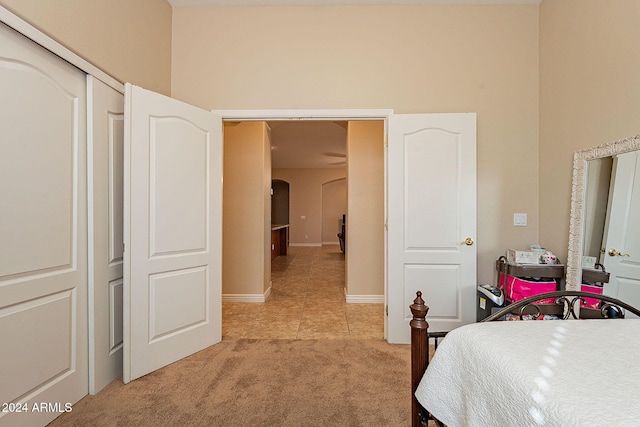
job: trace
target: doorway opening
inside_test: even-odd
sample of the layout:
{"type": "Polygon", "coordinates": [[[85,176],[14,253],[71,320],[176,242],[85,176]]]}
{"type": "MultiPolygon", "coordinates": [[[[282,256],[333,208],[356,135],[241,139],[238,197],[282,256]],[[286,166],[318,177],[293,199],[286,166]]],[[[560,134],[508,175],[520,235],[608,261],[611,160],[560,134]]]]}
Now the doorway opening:
{"type": "MultiPolygon", "coordinates": [[[[361,115],[350,111],[342,114],[322,112],[316,114],[301,114],[294,112],[220,112],[225,123],[225,154],[229,151],[227,136],[240,126],[254,127],[257,134],[265,136],[255,148],[256,152],[269,153],[272,174],[268,178],[270,192],[273,179],[275,196],[275,182],[287,182],[290,186],[288,241],[290,254],[318,249],[334,250],[337,254],[321,253],[316,257],[341,256],[345,261],[342,273],[343,283],[339,295],[342,307],[367,305],[371,308],[377,306],[379,313],[364,318],[378,317],[381,325],[379,338],[384,336],[385,266],[385,235],[383,226],[385,214],[385,151],[384,144],[387,112],[374,114],[368,111],[361,115]],[[318,129],[322,126],[340,128],[344,136],[342,149],[327,145],[315,154],[331,164],[332,175],[324,179],[320,176],[323,168],[306,168],[307,177],[299,178],[299,181],[310,181],[310,175],[317,181],[317,204],[299,202],[312,193],[297,184],[294,174],[304,174],[304,167],[280,168],[275,152],[282,151],[273,135],[287,130],[288,125],[294,132],[305,126],[318,129]],[[350,225],[353,217],[347,214],[356,204],[360,204],[363,216],[376,218],[353,222],[354,230],[347,229],[347,237],[353,245],[354,251],[352,256],[342,254],[339,237],[344,216],[350,225]],[[362,282],[358,280],[359,264],[380,266],[377,289],[362,292],[362,282]],[[363,192],[377,192],[378,196],[375,203],[364,204],[358,198],[361,191],[352,185],[359,185],[369,189],[363,192]],[[377,258],[374,262],[362,260],[366,251],[355,251],[359,244],[376,248],[377,258]],[[361,152],[365,146],[375,145],[376,168],[371,167],[371,156],[361,152]],[[342,205],[331,201],[341,190],[345,199],[342,205]],[[379,236],[374,246],[369,240],[375,235],[379,236]],[[362,130],[370,126],[375,131],[367,133],[362,130]],[[372,168],[377,178],[371,180],[372,168]],[[375,223],[374,229],[370,229],[371,222],[375,223]],[[352,141],[345,141],[347,134],[352,141]],[[310,227],[317,220],[317,227],[310,227]],[[349,200],[348,192],[354,200],[349,200]]],[[[223,302],[258,302],[262,295],[265,302],[270,300],[273,284],[269,267],[269,276],[244,298],[223,283],[223,302]]],[[[323,280],[328,283],[336,280],[328,271],[322,272],[323,280]]],[[[268,207],[269,224],[269,228],[276,214],[268,207]]],[[[225,195],[229,168],[225,162],[225,195]]],[[[297,145],[304,144],[303,135],[297,138],[297,145]]],[[[296,157],[310,161],[310,155],[296,157]]],[[[296,290],[290,289],[292,298],[296,297],[296,290]]],[[[227,253],[230,249],[223,245],[223,252],[227,253]]],[[[313,292],[319,292],[318,286],[314,286],[313,292]]],[[[265,162],[259,165],[266,171],[265,162]]],[[[301,325],[300,330],[304,332],[306,325],[301,325]]],[[[223,319],[223,336],[226,323],[223,319]]],[[[258,233],[257,242],[263,234],[258,233]]],[[[270,241],[266,248],[273,247],[270,241]]],[[[259,194],[255,200],[262,200],[259,194]]],[[[245,170],[251,165],[243,165],[245,170]]],[[[228,204],[225,198],[225,209],[228,204]]]]}

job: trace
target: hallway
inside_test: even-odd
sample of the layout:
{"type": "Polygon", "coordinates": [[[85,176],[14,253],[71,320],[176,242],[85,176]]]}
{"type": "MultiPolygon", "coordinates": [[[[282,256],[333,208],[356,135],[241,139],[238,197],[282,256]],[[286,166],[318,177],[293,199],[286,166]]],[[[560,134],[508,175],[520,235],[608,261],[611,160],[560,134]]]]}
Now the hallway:
{"type": "Polygon", "coordinates": [[[276,258],[272,263],[272,292],[266,303],[249,303],[223,302],[223,339],[249,338],[254,339],[383,339],[384,327],[384,317],[383,304],[346,304],[344,291],[345,271],[344,256],[337,244],[320,247],[289,247],[287,255],[276,258]]]}

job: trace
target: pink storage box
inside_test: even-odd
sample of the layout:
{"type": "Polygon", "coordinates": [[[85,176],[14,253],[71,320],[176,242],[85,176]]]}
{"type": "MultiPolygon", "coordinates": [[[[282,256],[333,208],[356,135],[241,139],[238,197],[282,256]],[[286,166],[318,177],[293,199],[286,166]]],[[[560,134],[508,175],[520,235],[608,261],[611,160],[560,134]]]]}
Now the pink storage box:
{"type": "MultiPolygon", "coordinates": [[[[604,294],[603,293],[603,286],[592,285],[583,283],[581,286],[581,292],[588,292],[600,295],[604,294]]],[[[600,300],[595,299],[586,297],[581,302],[580,306],[585,308],[598,309],[599,307],[600,300]]]]}
{"type": "MultiPolygon", "coordinates": [[[[500,272],[500,288],[502,288],[505,293],[505,298],[510,302],[515,302],[528,297],[558,290],[556,280],[550,279],[538,281],[529,280],[517,277],[500,272]]],[[[555,302],[553,298],[550,298],[538,301],[535,305],[542,304],[554,304],[555,302]]]]}

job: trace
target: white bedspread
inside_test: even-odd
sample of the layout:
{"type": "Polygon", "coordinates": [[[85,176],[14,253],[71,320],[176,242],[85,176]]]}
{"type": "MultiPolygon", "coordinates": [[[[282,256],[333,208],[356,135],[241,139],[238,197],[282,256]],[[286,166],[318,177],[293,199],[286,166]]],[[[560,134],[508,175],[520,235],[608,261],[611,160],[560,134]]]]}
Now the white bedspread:
{"type": "Polygon", "coordinates": [[[587,320],[496,322],[467,325],[450,332],[440,345],[416,392],[417,400],[437,418],[450,427],[467,426],[489,427],[522,426],[640,426],[640,319],[621,320],[587,320]]]}

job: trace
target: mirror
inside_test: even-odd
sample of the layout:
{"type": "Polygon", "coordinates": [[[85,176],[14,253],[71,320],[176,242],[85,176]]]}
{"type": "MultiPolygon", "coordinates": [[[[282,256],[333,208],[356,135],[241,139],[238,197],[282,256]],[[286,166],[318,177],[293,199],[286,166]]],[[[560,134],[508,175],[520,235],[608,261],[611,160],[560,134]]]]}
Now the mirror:
{"type": "Polygon", "coordinates": [[[582,255],[599,257],[604,233],[605,218],[608,214],[608,204],[609,184],[615,156],[625,153],[640,150],[640,135],[575,152],[573,166],[573,178],[571,198],[570,228],[569,235],[566,277],[566,290],[579,290],[582,278],[582,255]],[[605,196],[597,197],[598,193],[605,196]]]}

